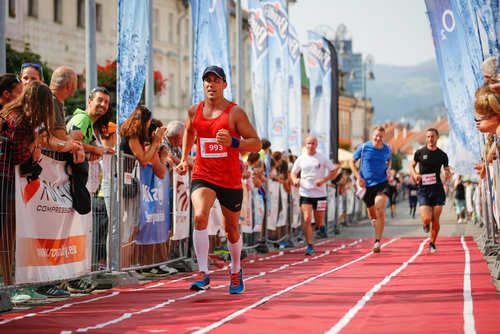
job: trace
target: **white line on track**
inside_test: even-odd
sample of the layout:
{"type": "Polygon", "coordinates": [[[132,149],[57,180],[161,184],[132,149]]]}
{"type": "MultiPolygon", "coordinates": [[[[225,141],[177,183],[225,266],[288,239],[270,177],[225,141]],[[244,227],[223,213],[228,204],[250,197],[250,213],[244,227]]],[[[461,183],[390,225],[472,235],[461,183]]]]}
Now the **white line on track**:
{"type": "Polygon", "coordinates": [[[24,318],[32,317],[37,315],[38,314],[45,314],[49,313],[63,309],[68,308],[74,305],[84,304],[116,296],[117,295],[121,293],[116,291],[112,293],[107,295],[101,296],[95,298],[89,299],[82,301],[71,303],[64,304],[60,306],[50,309],[41,311],[37,313],[30,313],[26,314],[13,318],[0,321],[0,325],[3,325],[13,321],[20,320],[24,318]]]}
{"type": "Polygon", "coordinates": [[[425,245],[429,239],[427,238],[421,242],[417,251],[413,256],[406,261],[399,267],[370,289],[356,304],[356,305],[349,310],[331,329],[326,332],[327,334],[338,333],[346,326],[374,295],[378,291],[385,285],[390,282],[390,280],[396,276],[402,271],[411,263],[421,254],[423,250],[425,245]]]}
{"type": "MultiPolygon", "coordinates": [[[[195,334],[201,334],[206,333],[219,327],[226,323],[251,310],[271,300],[272,299],[313,281],[333,273],[365,259],[373,254],[371,250],[370,252],[364,255],[348,262],[344,264],[333,268],[327,271],[317,275],[311,277],[303,281],[290,286],[287,288],[265,297],[254,303],[233,313],[226,317],[206,327],[193,332],[195,334]]],[[[384,247],[398,240],[398,238],[394,238],[387,242],[381,246],[384,247]]]]}
{"type": "Polygon", "coordinates": [[[472,294],[471,279],[470,256],[469,249],[465,240],[464,236],[461,236],[461,242],[465,255],[464,277],[463,284],[463,289],[464,305],[463,309],[464,325],[464,333],[469,334],[476,334],[475,323],[473,309],[473,299],[472,294]]]}
{"type": "MultiPolygon", "coordinates": [[[[103,323],[100,323],[96,325],[83,328],[79,328],[75,330],[75,332],[85,332],[96,329],[101,329],[105,327],[110,325],[115,324],[128,319],[135,315],[139,315],[145,313],[164,307],[173,303],[177,301],[184,300],[188,299],[207,292],[207,290],[203,290],[175,299],[170,299],[164,302],[155,305],[149,308],[144,309],[134,312],[128,313],[124,313],[120,316],[116,318],[103,323]]],[[[246,282],[253,279],[265,276],[271,271],[266,272],[261,272],[256,275],[247,277],[244,281],[246,282]]],[[[346,248],[346,244],[343,244],[330,250],[326,250],[324,253],[330,254],[339,250],[346,248]]],[[[273,270],[275,272],[288,268],[291,265],[283,265],[273,270]]],[[[353,246],[358,244],[362,242],[362,238],[347,245],[348,247],[353,246]]],[[[213,287],[213,289],[219,289],[229,286],[226,284],[223,284],[213,287]]],[[[70,334],[74,331],[69,330],[62,330],[59,334],[70,334]]],[[[320,254],[316,256],[311,258],[311,260],[322,257],[322,255],[320,254]]],[[[385,244],[390,244],[397,239],[393,239],[385,244]]],[[[309,261],[309,259],[305,259],[302,263],[305,263],[309,261]]]]}

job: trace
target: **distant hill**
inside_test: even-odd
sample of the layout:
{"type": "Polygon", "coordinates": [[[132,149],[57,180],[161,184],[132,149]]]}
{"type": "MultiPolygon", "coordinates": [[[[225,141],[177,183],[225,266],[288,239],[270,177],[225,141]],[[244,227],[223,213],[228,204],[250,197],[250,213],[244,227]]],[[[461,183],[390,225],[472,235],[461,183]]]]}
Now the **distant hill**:
{"type": "Polygon", "coordinates": [[[438,115],[443,115],[445,111],[437,66],[435,60],[431,60],[414,66],[374,65],[373,69],[375,77],[375,81],[368,81],[367,90],[367,95],[372,98],[375,109],[374,121],[378,123],[389,120],[396,121],[403,118],[409,120],[422,119],[433,120],[438,115]]]}

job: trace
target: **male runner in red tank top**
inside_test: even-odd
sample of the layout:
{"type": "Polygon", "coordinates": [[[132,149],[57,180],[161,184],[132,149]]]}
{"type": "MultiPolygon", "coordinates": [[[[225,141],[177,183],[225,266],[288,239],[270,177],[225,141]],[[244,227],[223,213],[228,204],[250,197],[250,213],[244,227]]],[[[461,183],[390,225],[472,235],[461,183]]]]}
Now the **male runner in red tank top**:
{"type": "Polygon", "coordinates": [[[240,260],[242,241],[239,230],[239,219],[243,194],[241,180],[241,169],[239,161],[239,151],[258,152],[261,148],[261,142],[243,109],[224,98],[223,92],[227,85],[225,73],[222,68],[215,66],[209,66],[204,71],[202,76],[205,100],[189,108],[183,141],[182,158],[176,170],[181,174],[185,174],[188,170],[188,157],[195,139],[197,143],[197,153],[192,175],[191,199],[194,211],[195,230],[193,232],[193,242],[201,276],[190,286],[191,290],[205,290],[209,288],[210,280],[208,273],[208,255],[209,243],[207,225],[210,210],[217,198],[221,205],[225,229],[228,239],[228,246],[231,256],[231,263],[229,293],[234,294],[242,293],[244,289],[240,260]]]}

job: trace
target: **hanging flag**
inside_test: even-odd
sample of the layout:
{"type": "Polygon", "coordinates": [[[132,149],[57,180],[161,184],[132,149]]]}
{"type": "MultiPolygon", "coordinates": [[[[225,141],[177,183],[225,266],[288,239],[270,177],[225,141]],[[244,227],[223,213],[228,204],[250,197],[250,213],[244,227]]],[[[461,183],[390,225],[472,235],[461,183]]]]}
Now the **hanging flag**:
{"type": "Polygon", "coordinates": [[[228,14],[226,5],[226,1],[216,0],[191,0],[192,27],[193,37],[193,50],[192,67],[193,89],[192,100],[193,104],[198,102],[204,99],[202,76],[204,70],[207,66],[214,65],[218,66],[224,69],[226,76],[227,87],[224,92],[225,99],[232,100],[231,87],[231,71],[228,26],[228,14]]]}
{"type": "Polygon", "coordinates": [[[301,86],[301,60],[300,43],[295,29],[290,23],[288,31],[288,61],[289,59],[288,68],[288,117],[288,138],[287,140],[288,146],[295,155],[299,155],[302,147],[302,118],[301,97],[302,93],[301,86]]]}
{"type": "Polygon", "coordinates": [[[151,0],[140,1],[130,0],[118,0],[118,45],[117,68],[117,115],[118,123],[121,124],[129,117],[139,102],[141,97],[147,72],[146,68],[149,61],[149,55],[148,53],[150,42],[151,44],[148,26],[149,12],[149,3],[151,0]]]}
{"type": "Polygon", "coordinates": [[[288,71],[288,18],[286,1],[281,0],[268,0],[262,2],[263,13],[268,26],[268,48],[269,74],[267,79],[269,86],[268,90],[273,93],[269,94],[268,113],[268,135],[274,151],[281,151],[288,147],[287,140],[287,128],[288,122],[286,121],[288,106],[288,91],[287,87],[288,71]]]}
{"type": "Polygon", "coordinates": [[[327,44],[321,35],[308,30],[308,42],[303,48],[306,72],[309,79],[310,101],[310,133],[318,138],[318,151],[329,157],[330,155],[330,135],[331,87],[332,83],[331,76],[331,55],[327,44]]]}
{"type": "Polygon", "coordinates": [[[261,4],[259,0],[248,0],[249,19],[249,30],[251,42],[251,77],[252,91],[253,113],[258,134],[262,138],[269,138],[267,112],[269,96],[268,73],[268,35],[267,24],[263,12],[261,4]]]}
{"type": "Polygon", "coordinates": [[[466,23],[462,21],[462,16],[449,0],[426,0],[426,4],[433,37],[445,104],[448,111],[448,116],[450,135],[450,143],[448,151],[451,166],[460,174],[474,174],[473,164],[480,161],[480,147],[479,134],[474,125],[473,115],[474,93],[483,81],[479,65],[483,57],[478,35],[472,37],[465,32],[466,23]]]}

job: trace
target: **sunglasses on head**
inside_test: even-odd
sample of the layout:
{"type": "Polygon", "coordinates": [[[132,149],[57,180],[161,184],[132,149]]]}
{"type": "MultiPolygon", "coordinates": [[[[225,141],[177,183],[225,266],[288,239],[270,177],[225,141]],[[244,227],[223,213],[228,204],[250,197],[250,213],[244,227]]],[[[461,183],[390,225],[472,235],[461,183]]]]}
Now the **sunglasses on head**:
{"type": "Polygon", "coordinates": [[[21,66],[21,70],[22,70],[28,67],[32,67],[37,69],[41,71],[42,69],[42,65],[37,63],[23,63],[21,66]]]}

